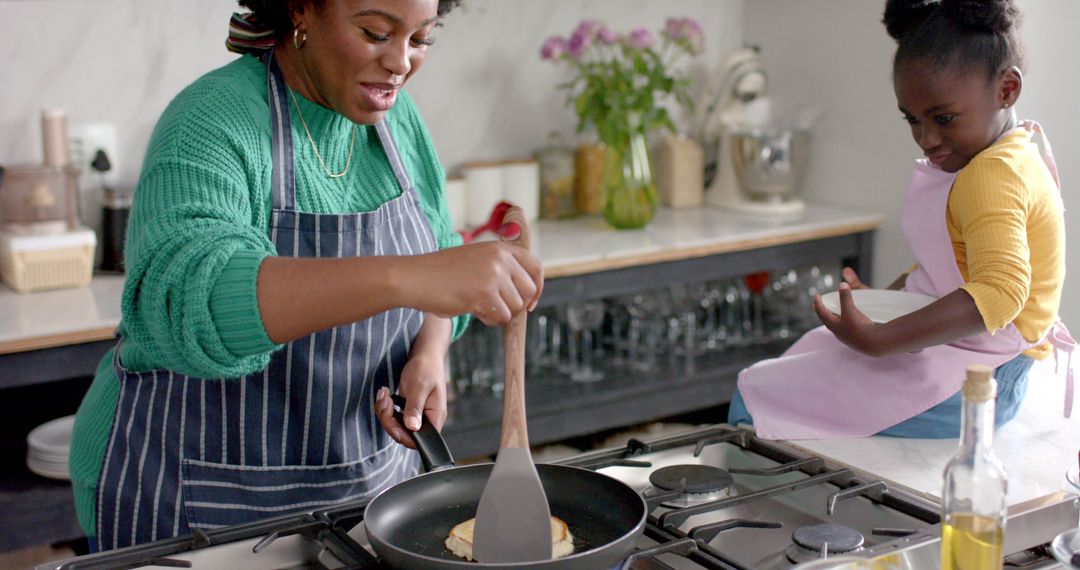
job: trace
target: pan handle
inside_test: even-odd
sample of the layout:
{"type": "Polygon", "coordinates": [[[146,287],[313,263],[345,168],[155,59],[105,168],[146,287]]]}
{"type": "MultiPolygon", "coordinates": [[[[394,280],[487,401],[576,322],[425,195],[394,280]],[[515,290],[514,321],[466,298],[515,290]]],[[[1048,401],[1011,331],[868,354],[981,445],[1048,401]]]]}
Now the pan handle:
{"type": "MultiPolygon", "coordinates": [[[[416,445],[420,455],[424,471],[431,472],[450,468],[455,466],[454,460],[441,434],[430,422],[425,415],[421,413],[421,425],[418,431],[405,430],[411,437],[416,445]]],[[[404,427],[403,410],[406,404],[405,398],[393,393],[391,397],[394,404],[394,418],[404,427]]]]}

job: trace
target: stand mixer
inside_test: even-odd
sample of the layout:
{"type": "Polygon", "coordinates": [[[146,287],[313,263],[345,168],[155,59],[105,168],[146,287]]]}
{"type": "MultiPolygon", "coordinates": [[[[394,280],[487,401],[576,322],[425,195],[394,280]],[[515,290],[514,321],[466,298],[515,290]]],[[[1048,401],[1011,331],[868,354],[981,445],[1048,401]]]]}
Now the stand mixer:
{"type": "MultiPolygon", "coordinates": [[[[737,147],[736,132],[740,138],[769,133],[770,101],[765,95],[768,79],[759,56],[760,49],[756,46],[746,45],[730,54],[717,75],[705,90],[695,122],[698,127],[697,137],[701,142],[707,157],[715,157],[706,167],[706,201],[709,205],[762,216],[788,216],[800,214],[805,208],[805,202],[789,194],[775,194],[753,199],[746,188],[741,188],[735,158],[737,147]]],[[[765,153],[757,158],[766,162],[790,159],[773,149],[754,148],[753,152],[765,153]]]]}

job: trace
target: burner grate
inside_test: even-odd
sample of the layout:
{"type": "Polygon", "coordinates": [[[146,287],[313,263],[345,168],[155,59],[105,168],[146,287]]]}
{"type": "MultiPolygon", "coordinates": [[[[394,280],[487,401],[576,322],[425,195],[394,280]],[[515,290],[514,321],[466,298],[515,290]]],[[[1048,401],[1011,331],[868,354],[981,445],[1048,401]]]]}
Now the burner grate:
{"type": "Polygon", "coordinates": [[[800,547],[820,553],[827,546],[829,553],[841,553],[853,551],[862,546],[864,539],[863,534],[852,528],[838,524],[824,523],[815,525],[804,526],[797,529],[792,533],[792,542],[800,547]]]}
{"type": "Polygon", "coordinates": [[[693,494],[709,494],[721,492],[729,488],[733,481],[732,475],[726,470],[714,466],[689,464],[672,466],[659,469],[652,472],[649,477],[650,482],[659,489],[670,491],[681,489],[686,493],[693,494]]]}

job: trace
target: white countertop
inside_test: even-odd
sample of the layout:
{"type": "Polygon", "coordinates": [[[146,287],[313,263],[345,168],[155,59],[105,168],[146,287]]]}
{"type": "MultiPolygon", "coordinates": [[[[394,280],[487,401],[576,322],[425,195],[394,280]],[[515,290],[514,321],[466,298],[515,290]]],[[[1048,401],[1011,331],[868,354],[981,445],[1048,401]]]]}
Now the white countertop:
{"type": "Polygon", "coordinates": [[[636,265],[697,257],[860,232],[876,228],[882,221],[882,215],[861,213],[828,206],[808,205],[804,213],[789,217],[759,217],[710,207],[679,209],[660,208],[648,227],[638,230],[614,230],[599,215],[565,220],[540,220],[533,225],[532,247],[545,265],[545,274],[550,277],[559,277],[636,265]]]}
{"type": "Polygon", "coordinates": [[[85,287],[21,294],[0,284],[0,354],[33,348],[42,348],[109,338],[120,321],[120,298],[123,290],[124,276],[95,275],[90,284],[85,287]]]}
{"type": "MultiPolygon", "coordinates": [[[[639,230],[614,230],[598,216],[559,221],[542,220],[534,224],[533,243],[549,278],[586,273],[619,267],[694,257],[853,233],[875,228],[882,219],[880,215],[870,215],[824,206],[809,206],[803,215],[786,219],[756,218],[710,208],[660,209],[649,227],[639,230]]],[[[0,354],[107,339],[120,321],[120,299],[123,288],[123,276],[96,275],[88,287],[27,294],[20,294],[0,284],[0,354]]]]}
{"type": "MultiPolygon", "coordinates": [[[[1008,475],[1007,504],[1012,505],[1060,490],[1076,493],[1080,491],[1068,483],[1065,476],[1067,469],[1077,467],[1080,445],[1080,410],[1075,410],[1071,419],[1063,418],[1064,384],[1064,370],[1055,376],[1053,361],[1052,357],[1033,366],[1025,400],[1017,417],[995,433],[994,448],[1004,465],[1008,475]]],[[[791,442],[796,445],[861,470],[898,483],[936,501],[940,500],[943,469],[957,447],[958,439],[912,439],[874,436],[869,438],[842,440],[812,440],[791,442]]]]}

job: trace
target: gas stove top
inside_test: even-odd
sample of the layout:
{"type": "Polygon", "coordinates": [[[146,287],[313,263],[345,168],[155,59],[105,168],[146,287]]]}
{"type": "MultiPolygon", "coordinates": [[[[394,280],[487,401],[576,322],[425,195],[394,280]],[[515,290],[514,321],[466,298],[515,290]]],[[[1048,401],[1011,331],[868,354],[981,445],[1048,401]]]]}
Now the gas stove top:
{"type": "MultiPolygon", "coordinates": [[[[925,569],[939,566],[939,505],[890,482],[838,464],[785,443],[761,440],[750,431],[720,425],[647,441],[631,440],[625,447],[585,453],[556,463],[596,470],[624,482],[643,495],[650,509],[644,536],[623,567],[637,570],[670,569],[777,570],[840,555],[886,560],[890,569],[925,569]]],[[[364,504],[357,503],[311,513],[218,530],[40,566],[38,570],[165,566],[242,569],[376,569],[382,567],[367,546],[363,524],[364,504]]],[[[1075,495],[1062,492],[1011,507],[1005,536],[1006,567],[1045,568],[1055,566],[1045,547],[1057,533],[1077,525],[1080,514],[1075,495]]]]}
{"type": "Polygon", "coordinates": [[[724,568],[772,570],[791,567],[829,555],[863,553],[867,548],[926,530],[939,522],[938,505],[889,486],[888,482],[866,477],[784,444],[759,440],[749,431],[720,427],[645,443],[632,441],[625,450],[600,452],[573,459],[575,465],[593,467],[630,485],[644,495],[652,510],[646,536],[658,542],[691,540],[698,553],[687,560],[671,560],[668,565],[675,569],[724,568]],[[695,478],[675,478],[696,473],[701,477],[731,483],[722,490],[712,490],[695,478]],[[613,462],[617,455],[627,455],[637,462],[602,466],[605,461],[613,462]],[[656,474],[671,470],[675,475],[658,484],[656,474]]]}

